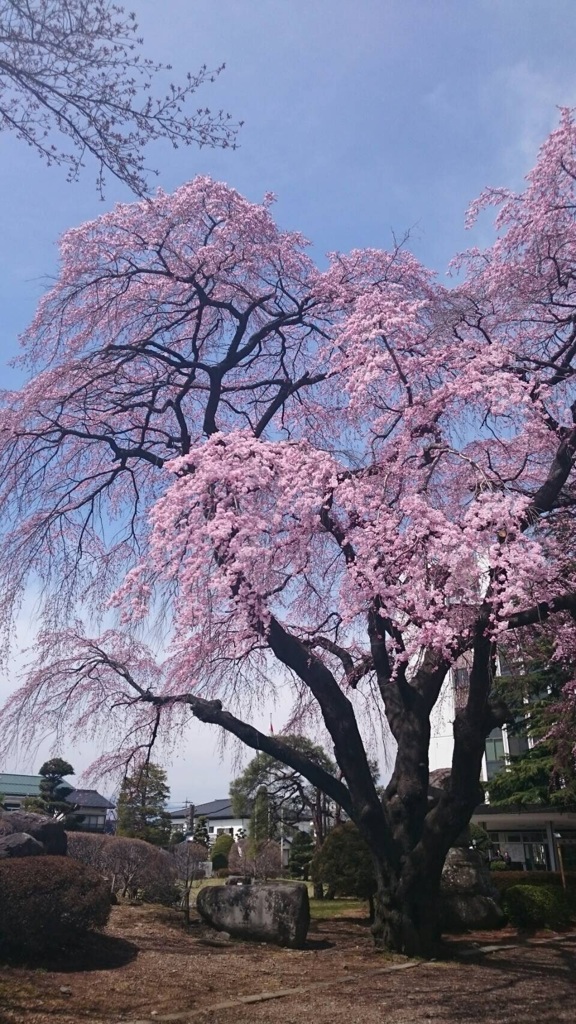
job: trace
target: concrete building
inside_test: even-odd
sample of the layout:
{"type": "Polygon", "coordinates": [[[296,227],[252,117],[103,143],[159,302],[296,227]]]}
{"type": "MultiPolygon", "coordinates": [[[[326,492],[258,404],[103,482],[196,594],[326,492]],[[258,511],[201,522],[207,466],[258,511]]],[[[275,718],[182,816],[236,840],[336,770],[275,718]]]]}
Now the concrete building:
{"type": "Polygon", "coordinates": [[[170,812],[170,816],[175,829],[181,829],[184,834],[191,834],[199,818],[206,818],[210,842],[214,841],[218,835],[225,833],[229,834],[235,839],[240,835],[247,834],[249,825],[249,818],[240,818],[234,815],[232,809],[229,798],[215,800],[199,805],[188,804],[181,808],[170,812]]]}
{"type": "MultiPolygon", "coordinates": [[[[490,836],[495,850],[499,849],[502,855],[508,854],[513,867],[524,870],[559,870],[561,856],[565,867],[576,870],[576,811],[563,811],[542,805],[515,807],[491,807],[489,801],[489,780],[508,763],[511,756],[521,754],[529,748],[527,737],[512,735],[504,727],[493,730],[487,739],[482,768],[481,781],[487,785],[487,801],[476,809],[472,821],[484,827],[490,836]]],[[[451,671],[443,687],[431,719],[430,770],[450,768],[453,748],[453,723],[456,711],[466,703],[469,675],[468,667],[463,664],[451,671]]]]}

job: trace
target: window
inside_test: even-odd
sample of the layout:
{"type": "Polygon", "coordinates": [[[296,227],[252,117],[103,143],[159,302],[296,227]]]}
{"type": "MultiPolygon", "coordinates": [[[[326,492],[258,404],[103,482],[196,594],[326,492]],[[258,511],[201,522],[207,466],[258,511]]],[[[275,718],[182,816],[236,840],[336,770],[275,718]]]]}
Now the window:
{"type": "Polygon", "coordinates": [[[505,758],[504,745],[502,735],[502,730],[496,727],[490,734],[486,741],[485,750],[486,754],[487,778],[489,780],[505,766],[505,758]]]}

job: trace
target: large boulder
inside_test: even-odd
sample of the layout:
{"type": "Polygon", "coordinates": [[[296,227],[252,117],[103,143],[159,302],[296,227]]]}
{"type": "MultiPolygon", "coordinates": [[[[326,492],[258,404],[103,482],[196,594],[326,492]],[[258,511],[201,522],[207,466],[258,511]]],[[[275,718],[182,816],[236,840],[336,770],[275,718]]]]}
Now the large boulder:
{"type": "Polygon", "coordinates": [[[307,887],[303,884],[283,884],[222,886],[205,887],[199,893],[197,899],[197,909],[202,918],[214,929],[227,932],[232,936],[260,942],[268,942],[292,948],[301,948],[305,941],[310,921],[310,911],[307,887]]]}
{"type": "Polygon", "coordinates": [[[24,857],[42,855],[45,853],[43,845],[27,833],[19,832],[6,835],[0,836],[0,859],[4,859],[10,857],[24,857]]]}
{"type": "Polygon", "coordinates": [[[441,925],[444,931],[454,932],[472,930],[494,929],[504,926],[505,916],[497,901],[498,895],[492,884],[488,868],[477,851],[473,849],[458,846],[450,849],[445,862],[441,883],[441,925]]]}
{"type": "Polygon", "coordinates": [[[67,849],[67,838],[63,823],[49,817],[27,811],[5,811],[0,813],[0,837],[20,833],[26,833],[43,846],[43,852],[48,855],[65,856],[67,849]]]}

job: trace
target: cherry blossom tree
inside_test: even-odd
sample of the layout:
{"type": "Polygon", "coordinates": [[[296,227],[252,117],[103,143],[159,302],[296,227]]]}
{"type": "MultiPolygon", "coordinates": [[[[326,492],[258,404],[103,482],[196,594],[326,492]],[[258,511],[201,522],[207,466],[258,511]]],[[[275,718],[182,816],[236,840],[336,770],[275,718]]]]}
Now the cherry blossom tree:
{"type": "Polygon", "coordinates": [[[122,765],[168,735],[178,735],[189,716],[225,729],[253,748],[285,763],[345,809],[370,847],[376,878],[374,933],[380,947],[430,955],[438,942],[438,892],[444,858],[481,798],[479,777],[486,735],[506,718],[506,708],[491,698],[497,638],[535,624],[551,635],[557,656],[575,644],[574,513],[576,302],[576,123],[566,110],[520,194],[488,190],[473,209],[496,205],[498,238],[492,247],[460,257],[458,285],[445,288],[403,248],[333,253],[322,271],[307,256],[305,238],[275,226],[268,198],[253,205],[229,187],[201,177],[171,194],[120,207],[63,237],[60,275],[23,339],[22,363],[31,375],[22,390],[5,396],[0,424],[3,625],[7,641],[23,589],[31,579],[41,595],[44,620],[28,676],[1,716],[4,741],[71,728],[104,739],[100,769],[122,765]],[[285,679],[293,683],[299,717],[315,709],[333,743],[338,775],[250,723],[250,709],[285,679]],[[438,800],[429,799],[430,716],[452,665],[464,654],[471,667],[468,695],[455,716],[453,766],[438,800]],[[382,798],[376,790],[357,714],[367,706],[373,723],[384,714],[398,746],[394,772],[382,798]],[[158,659],[142,640],[142,629],[166,655],[158,659]],[[97,625],[114,609],[119,619],[114,630],[97,625]]]}
{"type": "Polygon", "coordinates": [[[195,144],[222,147],[234,145],[237,127],[223,111],[213,113],[203,106],[192,108],[194,94],[203,84],[213,81],[223,68],[201,67],[197,73],[188,75],[183,84],[169,84],[164,95],[154,95],[153,86],[168,68],[143,56],[135,15],[108,0],[0,0],[0,128],[12,130],[48,163],[66,166],[70,180],[76,180],[87,159],[95,160],[98,170],[97,186],[102,194],[106,174],[118,178],[139,196],[148,192],[144,150],[147,144],[164,138],[174,146],[195,144]]]}

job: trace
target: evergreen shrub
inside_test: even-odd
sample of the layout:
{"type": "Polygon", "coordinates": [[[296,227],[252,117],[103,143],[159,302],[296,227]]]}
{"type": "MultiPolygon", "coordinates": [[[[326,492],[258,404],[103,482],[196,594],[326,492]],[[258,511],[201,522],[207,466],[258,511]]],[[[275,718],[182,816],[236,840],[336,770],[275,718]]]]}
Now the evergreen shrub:
{"type": "Polygon", "coordinates": [[[571,915],[570,901],[566,899],[563,890],[553,885],[516,885],[506,890],[502,903],[503,908],[510,922],[520,928],[530,929],[544,927],[555,929],[563,927],[569,924],[571,915]]]}
{"type": "Polygon", "coordinates": [[[89,931],[103,927],[108,921],[111,903],[107,884],[94,870],[67,857],[42,856],[0,860],[0,949],[27,955],[36,955],[67,946],[89,931]]]}
{"type": "MultiPolygon", "coordinates": [[[[498,890],[502,897],[509,888],[517,886],[547,886],[562,887],[562,880],[559,872],[503,870],[493,870],[490,881],[498,890]]],[[[567,890],[576,893],[576,872],[565,872],[567,890]]]]}

